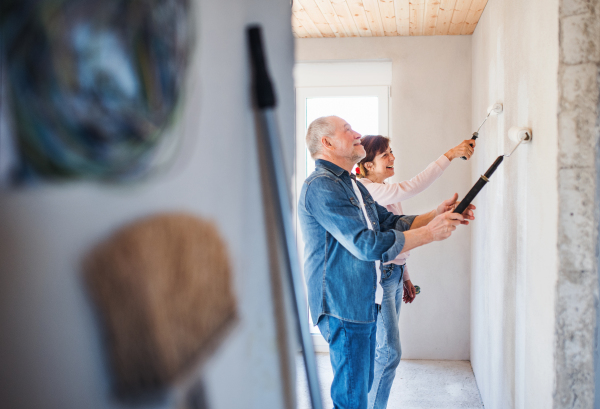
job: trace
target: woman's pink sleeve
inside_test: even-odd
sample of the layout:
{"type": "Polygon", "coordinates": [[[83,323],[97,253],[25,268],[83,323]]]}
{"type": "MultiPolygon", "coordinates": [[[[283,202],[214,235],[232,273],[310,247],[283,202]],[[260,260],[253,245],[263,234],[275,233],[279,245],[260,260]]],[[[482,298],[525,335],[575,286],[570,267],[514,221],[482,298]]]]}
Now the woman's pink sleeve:
{"type": "Polygon", "coordinates": [[[386,184],[380,183],[370,183],[366,186],[373,197],[380,205],[385,206],[406,200],[420,193],[430,186],[433,182],[439,178],[451,162],[442,154],[437,160],[429,164],[426,169],[411,179],[403,182],[386,184]]]}

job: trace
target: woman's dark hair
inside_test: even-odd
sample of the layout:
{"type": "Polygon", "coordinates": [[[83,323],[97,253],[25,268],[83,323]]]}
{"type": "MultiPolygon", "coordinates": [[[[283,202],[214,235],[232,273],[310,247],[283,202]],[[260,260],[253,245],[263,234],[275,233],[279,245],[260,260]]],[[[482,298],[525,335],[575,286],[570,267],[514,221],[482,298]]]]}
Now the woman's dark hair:
{"type": "Polygon", "coordinates": [[[361,138],[361,142],[366,152],[366,156],[358,163],[359,171],[357,169],[357,177],[361,178],[366,176],[368,171],[364,168],[364,164],[368,162],[372,162],[376,156],[386,151],[389,146],[390,139],[381,135],[366,135],[361,138]]]}

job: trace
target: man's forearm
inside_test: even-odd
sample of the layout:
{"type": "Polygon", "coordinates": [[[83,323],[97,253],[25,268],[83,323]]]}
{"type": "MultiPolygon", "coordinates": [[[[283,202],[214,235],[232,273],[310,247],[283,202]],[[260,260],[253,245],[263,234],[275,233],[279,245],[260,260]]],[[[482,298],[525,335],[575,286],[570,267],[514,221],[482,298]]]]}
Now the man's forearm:
{"type": "Polygon", "coordinates": [[[405,242],[402,251],[403,252],[410,250],[415,248],[433,242],[433,236],[429,229],[425,227],[420,228],[412,229],[404,232],[405,242]]]}
{"type": "Polygon", "coordinates": [[[432,219],[436,217],[437,213],[435,208],[434,210],[433,210],[429,212],[415,217],[415,218],[410,228],[411,230],[420,228],[428,224],[432,219]]]}

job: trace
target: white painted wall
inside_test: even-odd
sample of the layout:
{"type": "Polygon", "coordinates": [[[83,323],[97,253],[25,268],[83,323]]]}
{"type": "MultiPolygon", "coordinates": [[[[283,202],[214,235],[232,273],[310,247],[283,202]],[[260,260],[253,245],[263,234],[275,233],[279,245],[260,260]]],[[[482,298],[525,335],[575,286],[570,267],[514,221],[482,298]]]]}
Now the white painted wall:
{"type": "MultiPolygon", "coordinates": [[[[282,384],[278,361],[259,175],[250,93],[250,75],[245,27],[250,22],[263,22],[269,60],[280,103],[278,111],[290,173],[293,154],[293,39],[291,31],[289,2],[272,0],[197,0],[195,5],[198,39],[187,89],[186,102],[179,125],[171,131],[184,138],[184,153],[172,172],[141,184],[123,187],[83,183],[67,183],[0,192],[0,375],[0,407],[7,408],[111,408],[121,407],[110,395],[101,341],[81,279],[80,263],[83,255],[95,243],[123,224],[145,215],[161,211],[184,210],[215,221],[228,244],[234,270],[240,322],[203,369],[195,371],[187,380],[204,378],[210,408],[283,408],[282,384]]],[[[180,389],[172,394],[167,402],[140,407],[184,407],[180,389]]]]}
{"type": "Polygon", "coordinates": [[[554,321],[554,305],[557,270],[557,118],[558,0],[490,0],[472,38],[473,86],[472,126],[476,126],[489,105],[497,101],[504,102],[504,114],[488,121],[482,132],[472,173],[473,182],[490,166],[497,156],[508,151],[513,145],[506,135],[511,126],[527,126],[533,129],[533,143],[520,147],[511,158],[506,159],[476,200],[479,220],[473,225],[472,248],[472,295],[471,360],[484,403],[486,408],[552,408],[554,321]]]}
{"type": "MultiPolygon", "coordinates": [[[[391,132],[393,150],[396,156],[396,175],[392,181],[399,181],[411,178],[446,151],[471,135],[471,37],[390,37],[380,38],[296,39],[296,61],[354,60],[392,60],[392,77],[391,132]]],[[[408,262],[413,283],[421,286],[422,292],[413,304],[403,304],[400,322],[403,359],[469,359],[470,297],[470,227],[459,229],[450,240],[414,250],[408,262]]],[[[470,186],[470,165],[457,159],[434,185],[417,197],[406,201],[403,207],[408,214],[420,213],[430,210],[455,192],[464,195],[470,186]]]]}

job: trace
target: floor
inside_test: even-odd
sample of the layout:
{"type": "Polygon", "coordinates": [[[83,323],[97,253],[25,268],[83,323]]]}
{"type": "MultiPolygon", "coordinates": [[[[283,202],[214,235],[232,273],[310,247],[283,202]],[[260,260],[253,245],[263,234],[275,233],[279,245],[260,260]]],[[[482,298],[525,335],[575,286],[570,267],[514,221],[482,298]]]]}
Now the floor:
{"type": "MultiPolygon", "coordinates": [[[[401,360],[388,402],[388,409],[481,409],[483,406],[470,363],[469,361],[401,360]]],[[[329,392],[333,376],[328,354],[318,353],[317,358],[317,364],[324,408],[329,409],[333,407],[329,392]]],[[[298,409],[311,409],[303,361],[300,355],[297,360],[297,379],[298,409]]]]}

